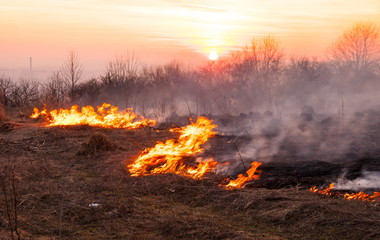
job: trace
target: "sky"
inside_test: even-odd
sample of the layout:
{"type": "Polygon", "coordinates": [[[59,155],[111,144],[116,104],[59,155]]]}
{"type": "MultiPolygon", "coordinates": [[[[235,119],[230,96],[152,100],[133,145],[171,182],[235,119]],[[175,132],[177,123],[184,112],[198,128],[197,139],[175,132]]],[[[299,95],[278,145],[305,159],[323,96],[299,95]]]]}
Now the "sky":
{"type": "Polygon", "coordinates": [[[327,48],[345,30],[357,22],[372,22],[380,26],[380,0],[233,0],[210,0],[206,1],[166,0],[44,0],[0,0],[0,74],[21,77],[29,72],[31,56],[33,72],[45,76],[60,67],[71,49],[77,53],[85,70],[86,77],[97,76],[104,72],[107,62],[121,54],[134,53],[142,64],[163,64],[176,60],[193,66],[208,61],[209,52],[215,52],[219,55],[224,55],[249,43],[253,39],[262,36],[271,35],[277,39],[288,56],[325,56],[327,48]]]}

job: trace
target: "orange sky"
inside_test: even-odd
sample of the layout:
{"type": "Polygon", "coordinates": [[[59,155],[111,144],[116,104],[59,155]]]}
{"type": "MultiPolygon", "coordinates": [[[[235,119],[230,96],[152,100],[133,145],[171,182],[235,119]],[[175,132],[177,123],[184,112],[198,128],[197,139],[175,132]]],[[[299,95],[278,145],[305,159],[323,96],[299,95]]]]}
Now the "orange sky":
{"type": "Polygon", "coordinates": [[[139,58],[141,62],[149,64],[162,63],[175,59],[194,64],[206,60],[210,51],[215,51],[219,54],[226,54],[235,47],[243,46],[256,36],[271,34],[278,39],[287,53],[314,56],[323,55],[326,49],[346,28],[359,21],[369,21],[380,25],[380,0],[233,0],[186,1],[164,0],[45,0],[0,0],[0,74],[9,74],[13,71],[29,70],[29,56],[33,57],[33,70],[48,73],[58,68],[64,60],[69,50],[75,50],[79,55],[88,76],[96,76],[104,70],[106,62],[119,54],[133,51],[139,58]]]}

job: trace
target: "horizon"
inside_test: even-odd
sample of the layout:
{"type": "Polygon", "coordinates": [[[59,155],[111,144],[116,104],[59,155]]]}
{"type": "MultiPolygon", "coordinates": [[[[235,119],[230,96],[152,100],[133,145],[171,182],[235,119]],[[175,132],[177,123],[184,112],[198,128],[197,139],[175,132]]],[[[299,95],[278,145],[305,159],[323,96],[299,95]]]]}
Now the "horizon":
{"type": "Polygon", "coordinates": [[[96,77],[105,70],[106,64],[116,56],[128,52],[134,52],[140,63],[150,65],[160,65],[175,60],[191,65],[196,65],[207,62],[209,54],[213,52],[220,56],[228,55],[231,51],[243,47],[253,39],[262,36],[270,35],[276,38],[287,56],[302,56],[323,58],[329,46],[348,28],[358,22],[371,22],[380,26],[380,2],[375,0],[355,1],[329,0],[303,2],[299,0],[284,1],[274,0],[259,4],[255,1],[244,0],[236,2],[210,0],[205,3],[197,1],[147,0],[138,2],[122,1],[85,0],[80,2],[68,1],[54,1],[40,0],[31,2],[24,0],[8,1],[0,0],[0,31],[2,36],[0,47],[0,74],[20,78],[29,74],[30,56],[33,60],[33,76],[45,75],[46,78],[53,71],[59,69],[71,49],[77,52],[85,71],[84,77],[96,77]]]}

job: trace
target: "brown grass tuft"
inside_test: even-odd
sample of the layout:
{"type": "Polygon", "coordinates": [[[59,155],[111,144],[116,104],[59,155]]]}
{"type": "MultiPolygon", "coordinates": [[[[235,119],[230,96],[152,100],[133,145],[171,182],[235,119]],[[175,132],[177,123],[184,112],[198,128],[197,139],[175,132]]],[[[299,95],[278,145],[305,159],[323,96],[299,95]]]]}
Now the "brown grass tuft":
{"type": "Polygon", "coordinates": [[[100,151],[111,151],[116,149],[117,145],[111,140],[107,138],[104,134],[100,133],[95,133],[90,136],[88,143],[86,143],[82,144],[81,148],[78,152],[77,154],[80,155],[85,155],[92,154],[96,153],[100,151]]]}

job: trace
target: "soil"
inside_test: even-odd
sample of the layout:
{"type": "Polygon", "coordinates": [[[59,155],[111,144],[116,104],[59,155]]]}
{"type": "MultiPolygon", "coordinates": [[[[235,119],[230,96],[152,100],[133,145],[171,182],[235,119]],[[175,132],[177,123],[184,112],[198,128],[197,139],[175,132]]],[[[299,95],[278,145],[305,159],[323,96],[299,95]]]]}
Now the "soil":
{"type": "MultiPolygon", "coordinates": [[[[240,239],[276,240],[290,239],[380,239],[380,207],[379,202],[350,201],[308,192],[310,186],[325,183],[339,175],[343,165],[321,161],[306,161],[300,160],[293,163],[276,161],[263,164],[260,168],[263,172],[260,180],[247,184],[244,189],[228,190],[218,186],[222,177],[211,174],[201,181],[170,174],[140,177],[131,177],[125,166],[134,159],[146,148],[154,146],[156,142],[172,138],[177,135],[167,129],[144,128],[133,130],[96,128],[87,126],[55,127],[44,127],[43,123],[30,120],[23,120],[15,118],[0,127],[0,172],[1,176],[0,213],[0,239],[34,239],[39,240],[54,239],[240,239]],[[12,228],[14,237],[11,237],[12,228]]],[[[234,151],[235,147],[228,144],[231,139],[227,136],[217,136],[209,143],[205,154],[217,156],[227,149],[234,151]]],[[[379,159],[371,158],[359,158],[350,165],[353,174],[364,165],[378,165],[379,159]]]]}

